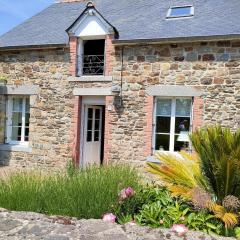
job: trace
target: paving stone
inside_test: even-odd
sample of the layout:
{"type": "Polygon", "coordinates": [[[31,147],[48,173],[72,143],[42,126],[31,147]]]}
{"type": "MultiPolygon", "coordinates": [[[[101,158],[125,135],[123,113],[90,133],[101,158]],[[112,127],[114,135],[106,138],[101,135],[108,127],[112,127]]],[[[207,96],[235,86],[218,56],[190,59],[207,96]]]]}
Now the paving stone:
{"type": "Polygon", "coordinates": [[[0,231],[8,231],[13,229],[21,225],[21,222],[16,220],[8,219],[0,219],[0,231]]]}
{"type": "Polygon", "coordinates": [[[69,240],[69,237],[58,235],[54,235],[52,236],[48,236],[43,239],[45,240],[69,240]]]}

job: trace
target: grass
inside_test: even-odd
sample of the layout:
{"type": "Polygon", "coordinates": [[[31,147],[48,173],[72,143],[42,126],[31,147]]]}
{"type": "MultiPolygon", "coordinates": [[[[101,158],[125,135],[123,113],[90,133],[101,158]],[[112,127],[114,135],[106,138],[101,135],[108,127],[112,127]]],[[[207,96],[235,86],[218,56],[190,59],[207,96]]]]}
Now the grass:
{"type": "Polygon", "coordinates": [[[102,215],[110,210],[112,206],[116,204],[118,199],[118,193],[122,188],[130,186],[136,189],[139,187],[139,179],[136,171],[128,166],[122,165],[111,165],[113,166],[93,167],[83,170],[74,171],[73,169],[65,173],[61,173],[48,175],[38,172],[23,172],[14,174],[4,179],[0,180],[0,207],[16,211],[29,211],[43,213],[51,215],[61,215],[82,218],[101,218],[102,215]]]}

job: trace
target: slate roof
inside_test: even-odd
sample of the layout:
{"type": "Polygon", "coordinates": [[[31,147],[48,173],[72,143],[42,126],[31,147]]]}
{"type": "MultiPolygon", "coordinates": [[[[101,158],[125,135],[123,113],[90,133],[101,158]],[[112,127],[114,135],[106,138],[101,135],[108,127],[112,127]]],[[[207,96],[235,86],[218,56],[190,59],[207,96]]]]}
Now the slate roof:
{"type": "MultiPolygon", "coordinates": [[[[104,17],[108,21],[116,28],[119,34],[119,41],[133,41],[141,39],[148,41],[155,39],[161,40],[197,37],[201,38],[213,36],[225,36],[240,37],[240,4],[239,0],[94,0],[96,8],[104,17]],[[167,20],[166,16],[169,6],[190,5],[194,5],[195,11],[195,16],[190,18],[172,19],[167,20]]],[[[66,30],[79,16],[86,7],[86,2],[74,2],[72,3],[56,3],[26,21],[0,37],[0,48],[26,46],[53,45],[67,45],[69,40],[66,30]]]]}

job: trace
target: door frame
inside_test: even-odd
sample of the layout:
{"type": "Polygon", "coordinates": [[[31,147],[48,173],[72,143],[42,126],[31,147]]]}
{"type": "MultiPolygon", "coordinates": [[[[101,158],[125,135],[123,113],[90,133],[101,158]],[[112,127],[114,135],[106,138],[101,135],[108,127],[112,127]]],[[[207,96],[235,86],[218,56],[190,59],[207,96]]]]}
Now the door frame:
{"type": "MultiPolygon", "coordinates": [[[[79,164],[79,168],[84,167],[83,159],[84,147],[84,134],[85,116],[85,110],[86,106],[102,106],[102,110],[103,112],[105,108],[105,96],[83,96],[82,98],[81,109],[80,134],[80,145],[79,164]]],[[[105,114],[102,113],[102,122],[105,122],[105,114]]],[[[104,141],[104,133],[101,137],[102,141],[104,141]]],[[[103,128],[103,130],[102,133],[104,130],[103,128]]]]}

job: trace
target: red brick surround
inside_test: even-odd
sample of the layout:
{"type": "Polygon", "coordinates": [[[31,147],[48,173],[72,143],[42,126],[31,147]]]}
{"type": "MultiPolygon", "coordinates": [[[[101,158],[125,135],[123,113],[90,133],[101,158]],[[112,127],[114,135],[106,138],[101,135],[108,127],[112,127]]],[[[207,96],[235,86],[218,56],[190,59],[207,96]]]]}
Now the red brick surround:
{"type": "Polygon", "coordinates": [[[105,73],[103,73],[107,76],[111,75],[112,70],[111,57],[113,54],[114,56],[114,47],[112,43],[112,41],[114,37],[113,35],[108,35],[106,36],[105,45],[105,73]]]}
{"type": "Polygon", "coordinates": [[[81,121],[81,107],[82,97],[78,96],[75,96],[73,100],[74,104],[74,108],[72,114],[71,134],[71,141],[72,157],[73,161],[77,167],[78,165],[79,167],[80,159],[80,139],[81,121]]]}
{"type": "MultiPolygon", "coordinates": [[[[144,132],[145,130],[145,147],[144,154],[146,157],[152,155],[152,146],[153,124],[154,101],[154,97],[152,96],[147,96],[145,111],[146,113],[146,126],[144,132]]],[[[204,105],[204,101],[203,99],[199,97],[195,97],[194,99],[193,106],[193,131],[194,131],[203,125],[203,115],[204,105]]]]}
{"type": "Polygon", "coordinates": [[[194,131],[200,127],[202,126],[203,122],[204,101],[203,99],[199,97],[195,97],[194,99],[193,106],[193,131],[194,131]]]}
{"type": "Polygon", "coordinates": [[[77,72],[77,51],[78,41],[77,37],[73,37],[71,36],[69,41],[70,49],[70,72],[72,76],[76,76],[77,72]]]}

